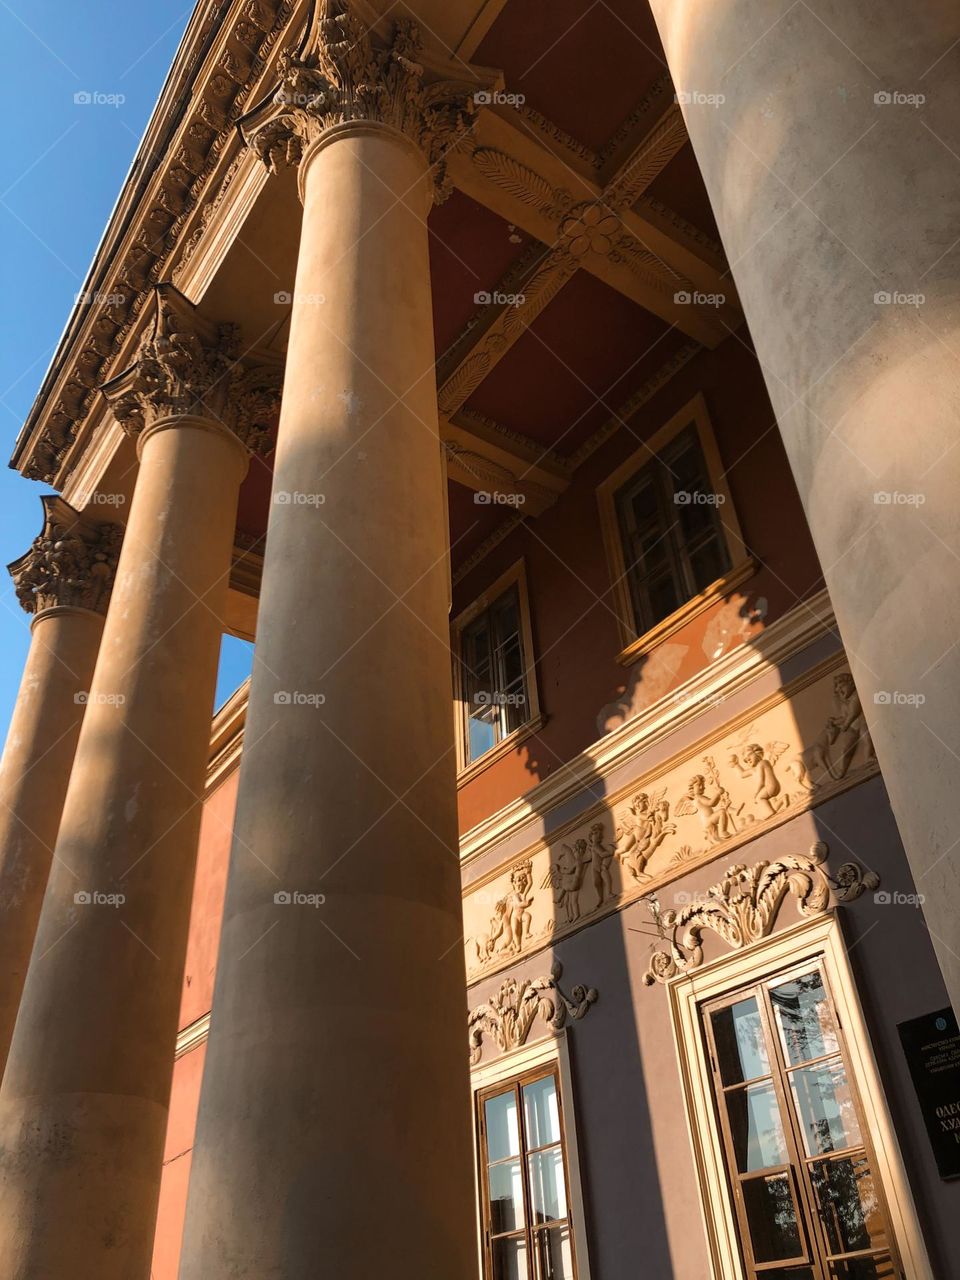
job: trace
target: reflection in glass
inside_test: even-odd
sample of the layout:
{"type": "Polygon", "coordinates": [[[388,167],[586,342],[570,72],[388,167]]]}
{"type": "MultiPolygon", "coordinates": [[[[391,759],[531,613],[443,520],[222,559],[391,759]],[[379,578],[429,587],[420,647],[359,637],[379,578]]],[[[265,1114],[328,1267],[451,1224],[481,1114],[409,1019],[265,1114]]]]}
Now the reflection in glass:
{"type": "Polygon", "coordinates": [[[860,1258],[832,1264],[829,1272],[830,1280],[899,1280],[900,1272],[894,1264],[890,1255],[884,1254],[873,1258],[860,1258]]]}
{"type": "Polygon", "coordinates": [[[534,1224],[555,1221],[566,1217],[567,1211],[562,1149],[557,1147],[529,1156],[532,1220],[534,1224]]]}
{"type": "Polygon", "coordinates": [[[489,1099],[485,1103],[485,1121],[487,1133],[487,1150],[488,1160],[492,1162],[519,1154],[519,1127],[515,1095],[512,1090],[489,1099]]]}
{"type": "Polygon", "coordinates": [[[523,1196],[521,1165],[519,1159],[489,1167],[490,1229],[493,1234],[501,1234],[520,1228],[524,1225],[523,1196]]]}
{"type": "Polygon", "coordinates": [[[884,1247],[886,1241],[879,1201],[873,1175],[866,1154],[819,1161],[811,1166],[811,1181],[828,1243],[829,1252],[834,1254],[884,1247]]]}
{"type": "Polygon", "coordinates": [[[755,1261],[759,1263],[802,1256],[799,1227],[788,1174],[782,1173],[746,1179],[741,1185],[755,1261]]]}
{"type": "Polygon", "coordinates": [[[493,1240],[492,1245],[493,1271],[493,1280],[529,1280],[526,1243],[525,1237],[493,1240]]]}
{"type": "Polygon", "coordinates": [[[551,1075],[524,1086],[523,1092],[527,1147],[533,1149],[545,1146],[560,1141],[560,1123],[555,1078],[551,1075]]]}
{"type": "Polygon", "coordinates": [[[536,1250],[539,1266],[539,1280],[574,1280],[573,1252],[570,1229],[567,1224],[544,1231],[538,1232],[536,1236],[536,1250]]]}
{"type": "Polygon", "coordinates": [[[755,998],[749,998],[720,1010],[712,1015],[712,1020],[721,1076],[724,1084],[734,1084],[768,1074],[769,1066],[759,1010],[755,998]]]}
{"type": "Polygon", "coordinates": [[[838,1051],[839,1045],[833,1018],[821,974],[818,969],[770,989],[770,995],[781,1040],[788,1065],[797,1065],[838,1051]]]}
{"type": "Polygon", "coordinates": [[[786,1164],[788,1159],[780,1112],[772,1082],[748,1086],[727,1095],[727,1104],[730,1120],[731,1134],[739,1172],[749,1172],[786,1164]]]}
{"type": "Polygon", "coordinates": [[[812,1156],[862,1145],[862,1139],[854,1102],[843,1063],[839,1059],[814,1067],[801,1068],[791,1074],[790,1081],[802,1129],[806,1154],[812,1156]]]}

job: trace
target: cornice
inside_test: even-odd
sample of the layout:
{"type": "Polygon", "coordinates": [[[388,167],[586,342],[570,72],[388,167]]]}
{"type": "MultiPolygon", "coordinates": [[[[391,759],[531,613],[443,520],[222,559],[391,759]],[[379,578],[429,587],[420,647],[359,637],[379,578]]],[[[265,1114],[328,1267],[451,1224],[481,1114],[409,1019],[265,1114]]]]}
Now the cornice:
{"type": "Polygon", "coordinates": [[[250,685],[249,677],[234,692],[213,717],[205,790],[207,796],[225,780],[238,767],[241,755],[250,685]]]}
{"type": "Polygon", "coordinates": [[[30,477],[62,487],[71,456],[83,446],[96,389],[119,366],[155,281],[161,279],[179,244],[183,230],[204,198],[224,151],[235,144],[234,125],[263,76],[282,34],[293,23],[295,12],[306,8],[306,0],[212,0],[200,5],[190,23],[72,315],[34,405],[15,446],[11,465],[30,477]]]}

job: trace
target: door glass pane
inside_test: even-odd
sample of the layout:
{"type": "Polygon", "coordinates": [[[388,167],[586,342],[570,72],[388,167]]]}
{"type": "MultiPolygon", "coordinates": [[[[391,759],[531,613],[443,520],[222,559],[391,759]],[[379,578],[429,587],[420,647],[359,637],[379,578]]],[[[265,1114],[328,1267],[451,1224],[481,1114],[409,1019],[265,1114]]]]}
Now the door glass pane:
{"type": "Polygon", "coordinates": [[[865,1153],[860,1155],[820,1161],[811,1166],[811,1179],[820,1217],[827,1237],[829,1252],[835,1254],[884,1247],[887,1243],[873,1174],[865,1153]]]}
{"type": "Polygon", "coordinates": [[[862,1145],[862,1139],[854,1102],[843,1063],[839,1060],[813,1067],[801,1068],[790,1074],[790,1083],[803,1134],[806,1155],[813,1156],[862,1145]]]}
{"type": "Polygon", "coordinates": [[[574,1275],[573,1262],[573,1249],[570,1229],[567,1224],[536,1233],[535,1244],[539,1265],[540,1280],[573,1280],[574,1275]]]}
{"type": "Polygon", "coordinates": [[[795,1065],[836,1052],[839,1047],[834,1021],[820,972],[815,970],[796,979],[777,985],[770,992],[777,1025],[788,1065],[795,1065]]]}
{"type": "Polygon", "coordinates": [[[548,1076],[523,1087],[524,1111],[528,1149],[533,1149],[561,1141],[559,1114],[555,1077],[548,1076]]]}
{"type": "Polygon", "coordinates": [[[726,1095],[732,1140],[739,1172],[750,1172],[787,1163],[788,1157],[779,1107],[772,1083],[768,1082],[757,1085],[753,1085],[726,1095]]]}
{"type": "Polygon", "coordinates": [[[512,1160],[503,1164],[491,1165],[488,1170],[490,1206],[490,1230],[494,1235],[524,1228],[522,1173],[520,1160],[512,1160]]]}
{"type": "Polygon", "coordinates": [[[533,1224],[555,1221],[567,1217],[565,1185],[562,1149],[558,1147],[528,1156],[531,1188],[531,1212],[533,1224]]]}
{"type": "Polygon", "coordinates": [[[519,1129],[515,1094],[512,1090],[486,1100],[484,1106],[487,1137],[487,1156],[489,1161],[494,1162],[512,1156],[520,1155],[519,1129]]]}
{"type": "Polygon", "coordinates": [[[526,1242],[524,1237],[516,1238],[497,1239],[492,1242],[493,1280],[529,1280],[529,1275],[526,1242]]]}
{"type": "Polygon", "coordinates": [[[861,1258],[831,1264],[829,1272],[830,1280],[899,1280],[900,1273],[888,1253],[871,1258],[861,1258]]]}
{"type": "Polygon", "coordinates": [[[711,1015],[719,1062],[719,1070],[724,1084],[733,1084],[769,1074],[768,1058],[757,1001],[751,997],[720,1010],[711,1015]]]}
{"type": "Polygon", "coordinates": [[[781,1173],[747,1179],[741,1185],[755,1261],[759,1263],[803,1256],[799,1228],[788,1173],[781,1173]]]}

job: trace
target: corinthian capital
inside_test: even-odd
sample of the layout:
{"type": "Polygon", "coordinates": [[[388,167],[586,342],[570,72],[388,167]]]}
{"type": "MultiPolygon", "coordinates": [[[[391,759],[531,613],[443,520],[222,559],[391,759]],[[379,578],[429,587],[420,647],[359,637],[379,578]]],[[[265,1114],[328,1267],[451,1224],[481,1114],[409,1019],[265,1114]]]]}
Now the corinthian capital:
{"type": "Polygon", "coordinates": [[[272,174],[285,166],[299,164],[307,148],[333,126],[353,121],[380,123],[403,133],[421,149],[432,169],[437,200],[442,200],[449,193],[443,157],[469,132],[476,113],[477,90],[484,85],[478,80],[454,80],[431,76],[421,59],[423,40],[419,25],[406,16],[395,21],[389,42],[378,41],[346,0],[319,0],[299,51],[283,53],[280,60],[280,83],[274,94],[240,120],[241,133],[272,174]]]}
{"type": "Polygon", "coordinates": [[[268,452],[272,442],[272,428],[279,407],[282,373],[279,363],[264,363],[262,358],[241,359],[239,326],[230,324],[218,325],[199,315],[194,306],[170,283],[156,285],[153,320],[131,367],[101,387],[117,419],[133,437],[155,421],[184,416],[207,418],[231,429],[252,452],[268,452]]]}
{"type": "Polygon", "coordinates": [[[123,535],[123,528],[117,524],[88,522],[58,495],[48,495],[41,499],[44,511],[44,526],[28,552],[8,566],[20,604],[29,613],[35,614],[59,606],[78,607],[105,613],[113,583],[123,535]]]}

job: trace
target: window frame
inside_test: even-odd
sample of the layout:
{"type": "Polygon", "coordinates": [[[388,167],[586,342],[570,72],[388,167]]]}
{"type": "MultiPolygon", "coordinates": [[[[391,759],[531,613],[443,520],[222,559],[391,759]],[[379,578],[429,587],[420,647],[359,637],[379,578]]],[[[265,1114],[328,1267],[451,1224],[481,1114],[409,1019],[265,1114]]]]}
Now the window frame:
{"type": "Polygon", "coordinates": [[[699,393],[690,400],[597,487],[597,493],[603,538],[610,575],[613,608],[618,620],[621,649],[617,660],[624,665],[630,665],[728,593],[753,573],[756,566],[744,543],[736,511],[725,475],[703,394],[699,393]],[[712,490],[724,498],[719,515],[719,533],[725,547],[730,566],[723,575],[684,602],[668,616],[642,629],[634,608],[617,505],[617,495],[645,465],[667,450],[682,433],[692,425],[695,430],[712,490]]]}
{"type": "Polygon", "coordinates": [[[864,1140],[884,1204],[891,1235],[891,1251],[908,1280],[934,1280],[898,1142],[886,1101],[838,918],[834,912],[776,934],[744,950],[725,955],[688,975],[679,975],[666,985],[685,1104],[685,1117],[697,1175],[702,1215],[709,1246],[712,1280],[750,1280],[742,1259],[736,1207],[729,1187],[725,1147],[713,1091],[713,1073],[703,1021],[703,1007],[755,985],[783,978],[812,963],[820,963],[834,1011],[851,1089],[859,1105],[864,1140]]]}
{"type": "Polygon", "coordinates": [[[560,1034],[526,1045],[472,1068],[471,1077],[475,1194],[479,1273],[483,1280],[490,1279],[489,1253],[485,1232],[489,1216],[479,1120],[481,1100],[503,1090],[504,1086],[539,1078],[552,1068],[556,1077],[568,1205],[576,1280],[591,1280],[575,1113],[573,1085],[567,1029],[560,1034]]]}
{"type": "Polygon", "coordinates": [[[522,740],[539,730],[544,722],[540,710],[525,564],[522,558],[517,561],[466,608],[454,618],[451,624],[451,647],[453,674],[454,713],[458,787],[517,747],[522,740]],[[487,751],[472,761],[469,757],[469,736],[468,713],[463,677],[462,640],[464,631],[514,586],[517,592],[527,713],[522,723],[505,735],[487,751]]]}

